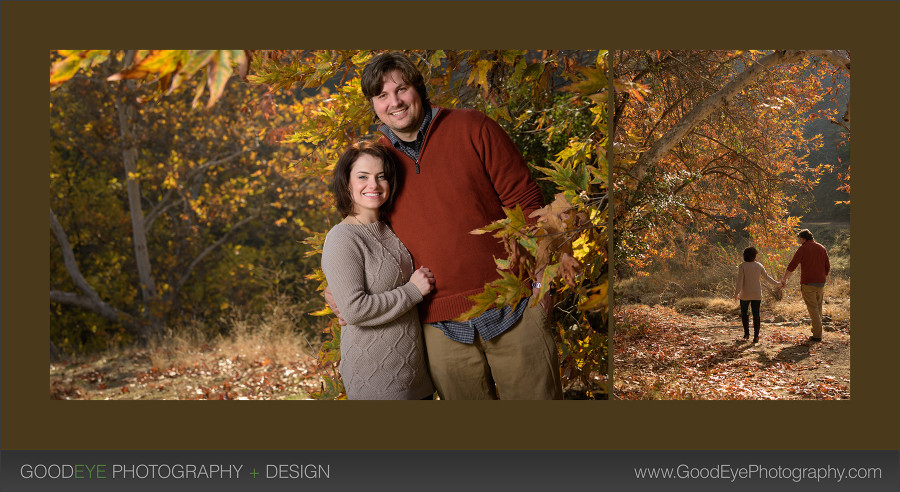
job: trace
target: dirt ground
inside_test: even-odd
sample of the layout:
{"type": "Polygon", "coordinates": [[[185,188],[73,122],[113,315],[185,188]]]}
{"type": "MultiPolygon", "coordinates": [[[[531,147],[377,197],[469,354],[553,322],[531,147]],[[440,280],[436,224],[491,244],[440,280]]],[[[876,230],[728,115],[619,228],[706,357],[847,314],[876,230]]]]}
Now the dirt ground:
{"type": "Polygon", "coordinates": [[[321,379],[314,372],[315,361],[311,357],[287,362],[273,362],[267,358],[251,359],[241,356],[228,356],[208,347],[199,351],[194,362],[178,364],[167,367],[156,367],[146,351],[132,349],[70,361],[50,364],[50,399],[130,400],[149,399],[165,400],[172,399],[269,399],[310,399],[308,392],[317,389],[321,379]]]}
{"type": "Polygon", "coordinates": [[[809,342],[811,333],[808,320],[786,321],[782,318],[763,315],[759,342],[754,344],[749,340],[742,339],[743,329],[737,316],[697,312],[681,313],[660,306],[626,305],[617,310],[617,319],[630,329],[617,330],[615,350],[615,395],[622,399],[850,399],[850,345],[849,322],[827,322],[822,342],[809,342]]]}

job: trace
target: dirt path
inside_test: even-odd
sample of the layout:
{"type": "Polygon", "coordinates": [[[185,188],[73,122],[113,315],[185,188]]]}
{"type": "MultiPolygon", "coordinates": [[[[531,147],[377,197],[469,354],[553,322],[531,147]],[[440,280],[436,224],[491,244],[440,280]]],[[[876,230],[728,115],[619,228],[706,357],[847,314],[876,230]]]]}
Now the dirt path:
{"type": "Polygon", "coordinates": [[[764,317],[759,342],[755,344],[742,338],[743,330],[738,317],[730,315],[713,315],[701,313],[681,314],[667,308],[630,305],[617,309],[617,330],[615,351],[616,397],[623,399],[848,399],[850,395],[850,342],[849,327],[836,324],[828,324],[821,343],[808,342],[809,324],[800,322],[778,322],[764,317]]]}

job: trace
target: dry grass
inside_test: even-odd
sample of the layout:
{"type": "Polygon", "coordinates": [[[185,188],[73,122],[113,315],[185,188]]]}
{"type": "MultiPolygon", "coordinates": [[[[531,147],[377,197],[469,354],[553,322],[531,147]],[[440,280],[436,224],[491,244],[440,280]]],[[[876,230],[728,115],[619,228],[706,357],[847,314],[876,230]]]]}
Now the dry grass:
{"type": "Polygon", "coordinates": [[[317,352],[305,335],[296,329],[297,321],[302,314],[295,306],[280,302],[272,304],[263,315],[246,315],[236,312],[229,321],[230,331],[225,335],[210,335],[207,327],[202,322],[195,322],[175,330],[170,330],[162,336],[152,339],[148,345],[147,355],[156,367],[162,368],[192,365],[198,362],[208,362],[225,356],[236,359],[253,360],[268,360],[276,364],[295,360],[309,356],[317,352]]]}
{"type": "MultiPolygon", "coordinates": [[[[825,294],[823,310],[823,315],[831,317],[835,322],[849,323],[851,302],[850,291],[850,279],[845,277],[831,277],[825,288],[825,294]]],[[[780,315],[788,319],[808,318],[808,314],[806,306],[801,296],[797,275],[793,278],[789,279],[788,284],[784,290],[784,298],[779,302],[773,304],[771,308],[776,315],[780,315]]]]}
{"type": "MultiPolygon", "coordinates": [[[[651,306],[662,305],[682,312],[693,311],[703,311],[711,314],[728,315],[738,313],[739,303],[733,299],[736,270],[741,258],[743,243],[739,245],[711,247],[700,254],[671,261],[646,276],[636,276],[616,280],[614,286],[616,304],[645,304],[651,306]]],[[[825,290],[824,314],[836,322],[849,325],[850,313],[850,236],[848,227],[838,224],[817,224],[813,234],[828,247],[832,268],[825,290]]],[[[800,294],[799,272],[795,272],[784,289],[771,289],[764,281],[763,311],[789,320],[800,321],[808,317],[807,309],[800,294]]],[[[783,268],[774,272],[769,266],[769,274],[775,276],[783,274],[783,268]]],[[[767,259],[764,255],[758,260],[766,264],[767,259]]]]}
{"type": "MultiPolygon", "coordinates": [[[[668,302],[658,302],[657,304],[671,306],[675,311],[682,312],[702,311],[706,313],[722,315],[733,315],[739,313],[739,302],[732,298],[695,296],[679,298],[674,298],[664,295],[643,292],[639,295],[644,299],[668,299],[668,302]]],[[[772,316],[779,316],[792,321],[800,321],[808,318],[807,308],[801,296],[797,277],[789,280],[787,287],[781,290],[781,299],[777,298],[776,291],[766,291],[762,305],[763,314],[768,313],[772,316]]],[[[850,324],[850,279],[843,277],[830,278],[825,290],[823,313],[837,323],[850,324]]],[[[622,301],[627,302],[627,297],[623,296],[622,301]]],[[[633,281],[629,287],[633,289],[633,281]]],[[[617,290],[620,284],[616,283],[617,290]]]]}
{"type": "Polygon", "coordinates": [[[735,302],[738,302],[730,299],[714,298],[709,301],[706,308],[709,311],[723,314],[728,313],[736,309],[735,302]]]}
{"type": "Polygon", "coordinates": [[[318,338],[301,330],[303,313],[300,307],[285,300],[280,300],[269,305],[265,313],[260,315],[236,314],[226,321],[230,331],[223,335],[214,334],[214,328],[199,322],[192,323],[153,339],[144,347],[131,346],[112,349],[103,354],[85,355],[50,365],[50,398],[62,399],[309,399],[309,391],[318,389],[320,384],[315,361],[318,347],[311,344],[308,335],[318,345],[318,338]]]}

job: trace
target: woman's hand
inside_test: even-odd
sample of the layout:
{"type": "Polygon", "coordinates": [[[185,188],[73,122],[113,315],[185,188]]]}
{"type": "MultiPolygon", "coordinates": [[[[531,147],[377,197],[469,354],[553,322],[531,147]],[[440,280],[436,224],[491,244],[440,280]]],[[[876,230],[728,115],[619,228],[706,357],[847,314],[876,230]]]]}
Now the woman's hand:
{"type": "Polygon", "coordinates": [[[431,291],[435,282],[434,275],[429,268],[422,266],[413,273],[410,280],[419,290],[423,297],[431,291]]]}
{"type": "Polygon", "coordinates": [[[348,323],[343,319],[337,307],[329,285],[324,291],[324,297],[328,305],[337,317],[338,317],[340,326],[344,326],[348,323]]]}

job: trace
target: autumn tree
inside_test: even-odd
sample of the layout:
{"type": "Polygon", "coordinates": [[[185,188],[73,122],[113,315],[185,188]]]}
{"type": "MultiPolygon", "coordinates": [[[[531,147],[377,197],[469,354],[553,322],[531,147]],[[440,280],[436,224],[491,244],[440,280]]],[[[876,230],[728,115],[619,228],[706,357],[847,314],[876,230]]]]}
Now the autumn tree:
{"type": "Polygon", "coordinates": [[[776,251],[790,245],[799,218],[788,213],[799,191],[812,189],[829,167],[808,160],[809,154],[822,146],[822,135],[803,132],[814,117],[849,126],[849,107],[818,105],[828,94],[821,82],[838,71],[849,75],[850,65],[849,53],[834,51],[676,51],[617,51],[615,66],[617,76],[641,87],[639,94],[624,92],[616,99],[616,147],[615,186],[617,202],[617,260],[640,274],[653,263],[696,252],[715,231],[729,231],[738,223],[755,242],[776,251]]]}
{"type": "Polygon", "coordinates": [[[216,320],[229,313],[232,307],[252,307],[271,283],[304,281],[293,267],[305,264],[298,243],[312,228],[319,229],[325,216],[321,203],[323,182],[299,180],[291,163],[293,151],[280,146],[280,135],[303,111],[292,97],[258,99],[259,93],[233,76],[232,64],[209,65],[223,56],[201,55],[207,63],[196,67],[206,78],[183,78],[179,90],[160,98],[157,84],[149,84],[133,69],[154,60],[152,52],[78,51],[53,54],[51,69],[51,168],[51,313],[58,339],[69,339],[70,348],[97,343],[147,336],[191,318],[216,320]],[[216,96],[208,109],[194,109],[204,87],[216,96]],[[135,82],[116,80],[136,76],[135,82]]]}

